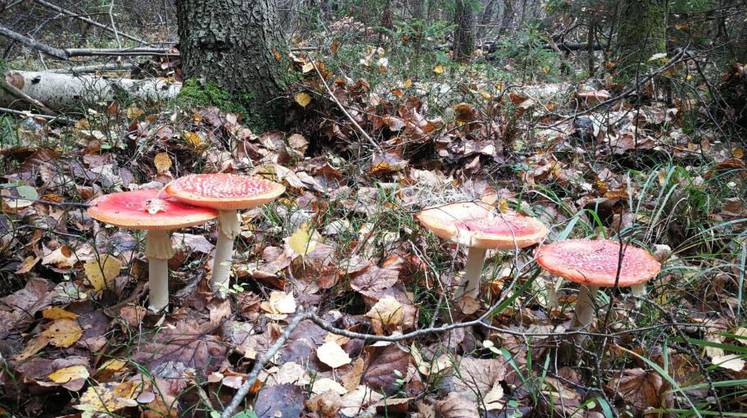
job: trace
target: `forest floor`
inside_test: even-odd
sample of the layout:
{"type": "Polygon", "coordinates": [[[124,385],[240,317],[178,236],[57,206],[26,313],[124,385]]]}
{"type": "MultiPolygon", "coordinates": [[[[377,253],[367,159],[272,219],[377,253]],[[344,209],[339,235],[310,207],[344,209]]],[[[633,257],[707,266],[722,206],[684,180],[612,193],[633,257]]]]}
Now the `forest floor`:
{"type": "Polygon", "coordinates": [[[663,59],[657,66],[673,84],[691,86],[697,95],[666,100],[651,81],[631,90],[606,78],[579,80],[576,76],[518,77],[555,71],[535,64],[523,69],[487,62],[459,66],[437,56],[402,62],[407,53],[360,42],[294,55],[287,131],[256,132],[242,124],[242,115],[207,107],[115,101],[91,108],[71,122],[13,115],[0,118],[3,211],[0,215],[0,412],[21,416],[218,416],[247,378],[257,377],[238,411],[242,417],[354,417],[358,416],[481,417],[747,416],[747,327],[744,301],[747,217],[744,143],[710,122],[716,116],[702,99],[711,88],[688,63],[663,59]],[[467,250],[430,234],[413,217],[423,207],[470,199],[535,216],[550,228],[547,242],[580,237],[619,239],[650,250],[664,265],[641,299],[624,289],[607,289],[597,294],[598,317],[585,342],[577,345],[568,333],[579,287],[541,270],[533,260],[534,247],[516,252],[488,251],[480,299],[454,299],[467,250]],[[219,171],[258,175],[285,184],[288,192],[274,203],[244,212],[234,263],[234,285],[227,300],[217,299],[207,287],[216,235],[214,224],[181,230],[172,237],[177,253],[169,262],[172,295],[168,313],[156,315],[147,312],[147,267],[140,233],[103,225],[86,216],[86,201],[113,191],[159,187],[184,174],[219,171]],[[546,294],[554,286],[560,304],[554,308],[546,294]],[[268,360],[256,377],[250,373],[259,360],[268,360]]]}

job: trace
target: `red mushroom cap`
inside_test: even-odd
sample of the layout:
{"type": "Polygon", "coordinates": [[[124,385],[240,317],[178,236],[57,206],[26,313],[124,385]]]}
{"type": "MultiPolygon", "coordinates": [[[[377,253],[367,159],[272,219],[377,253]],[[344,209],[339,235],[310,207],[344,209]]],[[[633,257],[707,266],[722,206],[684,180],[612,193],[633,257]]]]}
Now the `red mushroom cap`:
{"type": "Polygon", "coordinates": [[[145,230],[173,230],[185,227],[201,224],[218,216],[218,212],[210,208],[196,207],[185,204],[170,198],[158,198],[159,190],[143,190],[115,193],[102,196],[92,201],[88,211],[89,216],[102,222],[126,228],[145,230]],[[154,214],[149,211],[149,204],[155,201],[157,208],[154,214]]]}
{"type": "Polygon", "coordinates": [[[220,173],[221,174],[195,174],[182,177],[170,183],[165,189],[168,194],[184,202],[197,206],[214,208],[220,210],[230,210],[249,209],[273,201],[285,191],[285,186],[262,178],[220,173]]]}
{"type": "MultiPolygon", "coordinates": [[[[555,242],[541,247],[536,251],[536,260],[544,269],[556,275],[577,283],[599,287],[614,287],[616,282],[620,252],[620,243],[616,241],[606,240],[573,239],[555,242]]],[[[625,249],[620,269],[618,287],[628,287],[644,283],[657,275],[661,267],[660,263],[647,251],[638,247],[623,244],[625,249]]]]}
{"type": "Polygon", "coordinates": [[[510,249],[527,247],[542,241],[547,234],[547,227],[537,219],[514,213],[500,213],[490,206],[473,202],[464,202],[428,208],[419,213],[416,217],[423,225],[441,238],[448,239],[466,246],[490,249],[510,249]]]}

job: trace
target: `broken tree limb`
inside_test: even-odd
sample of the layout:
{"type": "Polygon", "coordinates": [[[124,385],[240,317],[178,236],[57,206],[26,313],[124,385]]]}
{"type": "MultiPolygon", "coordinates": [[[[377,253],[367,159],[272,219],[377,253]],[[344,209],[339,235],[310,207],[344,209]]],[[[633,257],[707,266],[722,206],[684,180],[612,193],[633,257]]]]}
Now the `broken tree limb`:
{"type": "Polygon", "coordinates": [[[61,60],[68,60],[73,57],[108,56],[179,56],[179,52],[168,48],[153,48],[149,47],[135,48],[74,48],[62,49],[53,47],[42,43],[16,32],[5,26],[0,25],[0,34],[29,47],[40,51],[48,55],[61,60]]]}
{"type": "Polygon", "coordinates": [[[66,73],[77,74],[92,73],[102,71],[106,72],[115,71],[128,71],[134,69],[135,65],[131,63],[111,63],[107,64],[101,64],[66,67],[48,70],[48,72],[59,73],[66,73]]]}
{"type": "Polygon", "coordinates": [[[18,42],[31,48],[36,49],[48,55],[62,60],[66,60],[69,58],[69,54],[64,50],[52,47],[37,41],[33,39],[11,30],[3,25],[0,25],[0,34],[18,42]]]}
{"type": "MultiPolygon", "coordinates": [[[[8,71],[5,75],[5,79],[16,88],[28,96],[57,111],[79,111],[88,105],[108,102],[118,97],[126,96],[131,98],[148,102],[155,102],[174,98],[178,93],[181,87],[181,83],[169,83],[159,79],[152,79],[136,80],[124,78],[106,78],[89,75],[75,75],[47,72],[8,71]]],[[[14,96],[0,91],[0,106],[8,106],[14,102],[14,96]]]]}
{"type": "Polygon", "coordinates": [[[118,35],[145,45],[150,44],[146,41],[141,39],[116,30],[115,28],[107,26],[87,17],[81,15],[69,10],[43,0],[32,0],[36,3],[47,8],[72,17],[114,34],[116,36],[118,35]]]}
{"type": "Polygon", "coordinates": [[[180,55],[178,51],[167,48],[150,48],[145,47],[141,48],[72,48],[64,49],[68,56],[69,57],[103,56],[173,56],[175,57],[180,55]]]}

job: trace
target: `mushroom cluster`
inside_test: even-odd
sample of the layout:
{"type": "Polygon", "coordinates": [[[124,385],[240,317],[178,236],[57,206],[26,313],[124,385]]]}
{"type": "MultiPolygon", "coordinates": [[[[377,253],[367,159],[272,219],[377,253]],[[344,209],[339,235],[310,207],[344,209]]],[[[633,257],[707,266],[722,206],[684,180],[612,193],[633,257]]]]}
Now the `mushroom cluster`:
{"type": "MultiPolygon", "coordinates": [[[[647,281],[657,276],[661,267],[659,262],[645,250],[631,245],[609,240],[568,239],[541,246],[535,253],[535,259],[544,270],[581,285],[571,326],[571,330],[584,330],[591,325],[595,311],[594,299],[599,287],[631,287],[633,295],[642,295],[647,281]]],[[[423,209],[416,217],[424,227],[438,236],[469,248],[463,284],[455,293],[456,297],[469,296],[476,299],[479,295],[480,277],[487,249],[508,250],[517,250],[541,243],[548,233],[547,229],[539,220],[515,213],[500,213],[490,206],[473,202],[463,202],[423,209]]],[[[580,333],[577,342],[584,341],[580,333]]]]}
{"type": "MultiPolygon", "coordinates": [[[[144,190],[115,193],[99,197],[90,203],[88,214],[99,221],[125,228],[147,231],[145,253],[149,263],[150,309],[157,312],[168,306],[168,261],[174,254],[169,233],[177,229],[202,224],[218,218],[218,235],[212,272],[211,287],[217,296],[222,298],[227,295],[232,263],[234,241],[242,229],[238,211],[253,208],[276,199],[285,192],[284,186],[264,179],[231,174],[193,174],[176,179],[161,190],[144,190]]],[[[584,330],[592,323],[595,310],[594,298],[599,287],[633,287],[633,294],[640,295],[646,282],[658,274],[662,266],[651,254],[640,248],[608,240],[569,239],[543,245],[535,253],[536,262],[548,272],[581,285],[571,328],[584,330]]],[[[479,297],[481,273],[487,250],[518,250],[542,243],[548,233],[547,227],[539,220],[513,212],[501,213],[491,206],[474,202],[463,202],[426,208],[415,216],[421,224],[436,235],[469,249],[463,283],[454,294],[459,298],[470,297],[475,299],[479,297]]]]}
{"type": "Polygon", "coordinates": [[[238,210],[253,208],[272,201],[285,192],[282,185],[264,179],[230,174],[202,174],[185,176],[174,181],[165,188],[165,194],[157,190],[143,190],[115,193],[102,196],[92,201],[88,210],[89,216],[101,222],[125,228],[147,231],[145,252],[149,265],[149,308],[156,313],[168,306],[168,260],[175,254],[171,244],[170,232],[177,229],[198,225],[217,218],[219,222],[218,237],[212,275],[211,286],[219,297],[226,297],[233,254],[233,241],[240,231],[238,210]]]}

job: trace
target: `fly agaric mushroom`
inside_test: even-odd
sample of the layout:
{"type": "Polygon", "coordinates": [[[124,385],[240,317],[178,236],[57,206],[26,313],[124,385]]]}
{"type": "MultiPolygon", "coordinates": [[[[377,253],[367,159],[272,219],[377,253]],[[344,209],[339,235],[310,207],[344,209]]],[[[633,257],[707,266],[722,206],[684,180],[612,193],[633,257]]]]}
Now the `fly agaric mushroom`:
{"type": "Polygon", "coordinates": [[[158,190],[143,190],[115,193],[102,196],[92,201],[87,211],[91,217],[101,222],[130,229],[147,231],[145,255],[148,259],[149,267],[150,309],[157,312],[168,306],[168,260],[174,255],[169,232],[182,228],[202,224],[217,217],[219,212],[209,208],[190,206],[170,198],[160,199],[158,190]]]}
{"type": "Polygon", "coordinates": [[[221,297],[225,297],[228,287],[232,261],[234,240],[241,231],[238,210],[253,208],[272,201],[281,195],[286,190],[283,185],[260,178],[256,178],[239,175],[219,173],[221,174],[195,174],[182,177],[170,183],[165,189],[166,193],[182,201],[197,206],[212,208],[219,211],[218,221],[219,225],[215,256],[212,274],[211,287],[221,297]]]}
{"type": "MultiPolygon", "coordinates": [[[[609,240],[572,239],[555,242],[541,247],[537,250],[536,259],[539,265],[550,273],[580,284],[581,289],[577,299],[572,329],[584,329],[591,324],[595,310],[593,301],[599,287],[632,287],[635,293],[640,293],[640,289],[649,280],[659,273],[661,265],[652,255],[645,250],[631,245],[624,245],[621,249],[620,242],[609,240]]],[[[583,342],[583,335],[576,339],[583,342]]]]}
{"type": "Polygon", "coordinates": [[[487,249],[509,250],[528,247],[540,242],[547,234],[547,227],[537,219],[514,213],[499,213],[492,207],[472,202],[464,202],[427,208],[416,215],[417,219],[429,230],[441,238],[447,239],[469,248],[468,259],[465,270],[465,283],[457,292],[456,297],[467,295],[478,298],[480,287],[480,277],[485,256],[487,249]]]}

